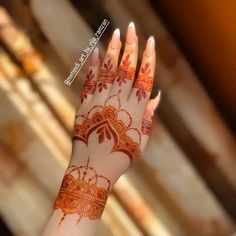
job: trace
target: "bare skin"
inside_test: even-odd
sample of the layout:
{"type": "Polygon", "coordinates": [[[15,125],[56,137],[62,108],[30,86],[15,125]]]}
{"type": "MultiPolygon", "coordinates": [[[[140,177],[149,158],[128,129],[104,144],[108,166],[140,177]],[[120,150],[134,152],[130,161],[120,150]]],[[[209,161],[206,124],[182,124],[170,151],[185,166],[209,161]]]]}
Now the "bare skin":
{"type": "Polygon", "coordinates": [[[155,69],[155,42],[152,36],[148,39],[144,53],[138,77],[135,80],[135,75],[138,53],[138,38],[136,34],[134,24],[130,23],[127,30],[125,49],[120,64],[118,60],[121,48],[120,33],[118,29],[115,30],[110,41],[104,60],[100,66],[99,50],[95,49],[93,53],[86,81],[81,96],[81,103],[76,113],[72,155],[59,192],[58,196],[54,205],[54,210],[44,229],[43,236],[85,235],[87,236],[94,235],[103,211],[105,207],[107,198],[113,186],[121,175],[125,173],[130,165],[134,160],[139,158],[147,143],[151,128],[153,114],[158,105],[160,98],[160,94],[154,99],[150,99],[155,69]]]}

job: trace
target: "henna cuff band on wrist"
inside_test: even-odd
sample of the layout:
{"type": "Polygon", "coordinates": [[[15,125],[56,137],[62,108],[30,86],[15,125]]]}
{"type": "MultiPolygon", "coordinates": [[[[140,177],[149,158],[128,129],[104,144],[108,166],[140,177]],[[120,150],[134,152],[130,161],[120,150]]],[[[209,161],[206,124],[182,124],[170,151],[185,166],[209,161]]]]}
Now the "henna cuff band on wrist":
{"type": "Polygon", "coordinates": [[[73,169],[69,173],[65,175],[57,198],[54,205],[54,210],[59,209],[63,212],[59,225],[59,227],[67,215],[72,214],[76,214],[79,216],[77,223],[79,223],[82,217],[87,217],[92,220],[96,220],[101,218],[109,194],[110,184],[110,180],[103,176],[97,174],[94,168],[90,167],[87,162],[87,166],[82,166],[78,167],[74,166],[68,167],[73,169]],[[97,186],[98,182],[101,178],[107,184],[107,188],[97,186]],[[76,173],[77,177],[74,176],[76,173]],[[88,180],[88,176],[90,177],[88,180]]]}

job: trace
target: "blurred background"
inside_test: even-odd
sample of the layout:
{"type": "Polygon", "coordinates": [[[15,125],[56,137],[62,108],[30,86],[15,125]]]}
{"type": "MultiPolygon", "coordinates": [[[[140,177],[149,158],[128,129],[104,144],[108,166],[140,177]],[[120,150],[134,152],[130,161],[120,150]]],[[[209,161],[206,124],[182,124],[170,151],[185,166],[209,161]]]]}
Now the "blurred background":
{"type": "Polygon", "coordinates": [[[118,181],[108,201],[99,230],[97,235],[112,236],[235,236],[236,204],[236,148],[235,144],[236,118],[236,2],[231,0],[174,0],[170,1],[138,0],[92,0],[10,0],[0,0],[0,217],[0,236],[39,236],[43,226],[50,213],[70,155],[72,127],[75,109],[86,73],[86,62],[74,83],[69,87],[64,84],[65,79],[97,30],[103,19],[107,19],[111,22],[98,43],[102,56],[114,29],[119,27],[124,41],[127,26],[130,21],[134,21],[139,38],[140,58],[148,36],[154,35],[156,40],[157,56],[157,67],[153,97],[160,88],[163,96],[160,107],[154,118],[154,125],[151,138],[142,160],[135,162],[129,172],[118,181]]]}

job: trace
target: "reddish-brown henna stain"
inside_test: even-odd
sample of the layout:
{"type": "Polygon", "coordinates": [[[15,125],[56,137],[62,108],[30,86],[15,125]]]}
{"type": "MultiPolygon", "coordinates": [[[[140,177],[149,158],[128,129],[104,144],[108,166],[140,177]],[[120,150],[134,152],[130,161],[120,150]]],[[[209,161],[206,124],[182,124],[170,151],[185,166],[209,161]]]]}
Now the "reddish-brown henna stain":
{"type": "Polygon", "coordinates": [[[130,66],[132,62],[130,58],[130,54],[127,54],[122,61],[120,66],[116,77],[116,80],[118,83],[120,87],[122,84],[127,82],[127,80],[133,80],[134,78],[135,72],[135,68],[131,67],[130,66]]]}
{"type": "MultiPolygon", "coordinates": [[[[75,125],[73,140],[79,140],[83,142],[87,145],[89,137],[92,133],[98,134],[98,143],[102,143],[107,139],[109,140],[114,139],[114,144],[110,153],[117,151],[125,153],[132,160],[140,156],[141,135],[139,129],[132,127],[133,121],[129,112],[121,107],[120,95],[121,89],[118,93],[108,97],[103,105],[98,105],[94,106],[88,111],[87,115],[79,115],[75,117],[83,120],[75,125]],[[138,141],[134,141],[127,133],[131,130],[137,132],[138,136],[138,141]],[[116,107],[108,104],[109,100],[116,97],[118,101],[118,106],[116,107]],[[124,122],[119,115],[121,111],[126,115],[128,122],[124,122]]],[[[84,216],[94,220],[100,218],[104,209],[110,188],[110,180],[102,175],[98,175],[95,169],[89,165],[89,157],[86,166],[73,166],[69,167],[70,171],[65,176],[57,199],[54,205],[54,209],[61,209],[63,215],[59,224],[60,225],[68,214],[78,214],[78,223],[84,216]],[[97,186],[100,179],[106,182],[107,188],[97,186]]],[[[146,96],[146,91],[150,92],[152,87],[152,79],[149,75],[151,71],[148,62],[142,69],[138,79],[133,87],[138,88],[136,95],[139,101],[146,96]]],[[[125,57],[118,71],[117,81],[120,86],[128,80],[133,80],[135,72],[134,68],[130,67],[131,63],[130,56],[128,53],[125,57]]],[[[101,93],[103,89],[107,89],[107,83],[113,83],[114,79],[114,75],[112,71],[113,63],[109,58],[100,73],[98,87],[101,93]]],[[[87,98],[87,94],[94,93],[95,87],[94,74],[89,70],[81,99],[82,101],[87,98]]],[[[144,135],[150,135],[151,121],[143,120],[141,130],[144,135]]]]}
{"type": "Polygon", "coordinates": [[[103,126],[99,128],[96,133],[99,134],[98,139],[99,139],[99,143],[101,143],[105,140],[103,139],[106,138],[110,140],[112,139],[110,138],[112,138],[109,130],[107,126],[103,126]]]}
{"type": "Polygon", "coordinates": [[[144,135],[150,135],[151,131],[152,123],[152,121],[145,119],[143,119],[142,126],[141,130],[144,135]]]}
{"type": "Polygon", "coordinates": [[[151,92],[153,83],[153,77],[149,76],[150,72],[151,74],[151,69],[149,63],[146,63],[141,69],[140,73],[137,80],[136,81],[134,85],[135,88],[137,88],[136,95],[138,102],[139,102],[147,97],[147,92],[151,92]]]}
{"type": "Polygon", "coordinates": [[[61,225],[67,215],[72,214],[77,214],[79,218],[77,222],[78,224],[82,218],[87,217],[92,220],[100,219],[106,203],[110,188],[110,180],[102,175],[97,174],[96,170],[93,167],[89,166],[89,156],[86,166],[72,166],[68,167],[69,172],[65,175],[62,183],[60,191],[54,205],[54,209],[61,209],[63,215],[59,223],[59,227],[61,225]],[[99,182],[105,184],[106,187],[99,187],[99,182]]]}
{"type": "Polygon", "coordinates": [[[138,129],[132,127],[132,118],[128,111],[121,108],[120,96],[120,90],[118,93],[109,97],[105,102],[104,106],[93,106],[88,112],[86,116],[78,115],[77,118],[82,118],[83,120],[81,124],[76,124],[74,133],[73,140],[79,140],[83,142],[87,145],[89,136],[95,132],[98,134],[98,138],[99,144],[103,142],[107,139],[111,140],[113,137],[114,145],[111,152],[119,151],[125,153],[132,160],[139,156],[140,156],[140,149],[141,137],[140,133],[138,129]],[[134,141],[127,133],[131,130],[137,133],[139,138],[138,142],[134,141]],[[107,105],[110,99],[116,97],[118,101],[118,108],[111,105],[107,105]],[[118,116],[120,112],[124,113],[129,121],[125,124],[118,116]],[[101,111],[97,111],[99,107],[101,111]]]}
{"type": "Polygon", "coordinates": [[[83,90],[80,97],[81,98],[81,102],[82,104],[84,100],[87,99],[88,94],[93,94],[95,92],[96,84],[94,77],[96,76],[94,74],[92,70],[93,69],[89,70],[89,73],[88,71],[87,77],[85,81],[83,90]]]}
{"type": "Polygon", "coordinates": [[[101,69],[98,80],[98,91],[101,92],[102,92],[104,88],[106,90],[108,88],[107,84],[112,84],[114,80],[114,72],[112,71],[113,65],[112,59],[110,58],[109,57],[105,63],[104,63],[102,68],[101,69]]]}

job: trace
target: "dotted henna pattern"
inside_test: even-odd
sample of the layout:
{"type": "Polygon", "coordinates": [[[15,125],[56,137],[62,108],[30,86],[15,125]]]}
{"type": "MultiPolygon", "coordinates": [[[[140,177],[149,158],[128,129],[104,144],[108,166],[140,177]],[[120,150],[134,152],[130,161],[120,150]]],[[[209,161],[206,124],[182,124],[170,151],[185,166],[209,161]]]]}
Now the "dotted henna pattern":
{"type": "Polygon", "coordinates": [[[77,214],[79,217],[77,223],[78,224],[83,217],[87,217],[92,220],[100,219],[106,203],[109,192],[110,186],[110,180],[102,175],[98,175],[94,168],[89,166],[89,159],[88,157],[87,165],[78,167],[73,165],[73,166],[68,167],[69,172],[65,175],[62,183],[60,191],[54,205],[54,209],[61,209],[63,215],[59,223],[59,227],[61,225],[67,215],[72,214],[77,214]],[[103,181],[107,187],[97,187],[98,183],[103,181]]]}
{"type": "Polygon", "coordinates": [[[119,151],[125,153],[132,160],[140,156],[140,149],[141,137],[140,133],[138,129],[132,127],[132,118],[128,111],[121,108],[120,97],[119,97],[121,90],[118,93],[109,97],[105,102],[104,106],[94,106],[88,111],[87,116],[79,115],[75,117],[82,119],[81,123],[75,125],[73,140],[79,140],[83,142],[87,145],[89,136],[94,132],[98,135],[98,139],[99,143],[105,142],[105,139],[111,140],[112,138],[114,141],[114,145],[111,152],[119,151]],[[118,102],[118,106],[116,107],[108,104],[109,100],[113,98],[117,98],[118,102]],[[137,133],[138,139],[139,140],[135,141],[127,133],[131,131],[137,133]],[[126,116],[126,123],[118,115],[123,112],[123,116],[126,116]]]}

